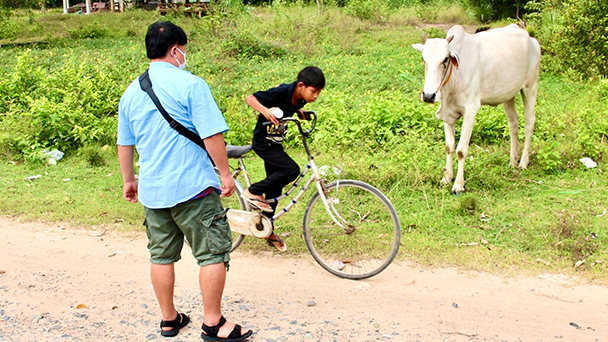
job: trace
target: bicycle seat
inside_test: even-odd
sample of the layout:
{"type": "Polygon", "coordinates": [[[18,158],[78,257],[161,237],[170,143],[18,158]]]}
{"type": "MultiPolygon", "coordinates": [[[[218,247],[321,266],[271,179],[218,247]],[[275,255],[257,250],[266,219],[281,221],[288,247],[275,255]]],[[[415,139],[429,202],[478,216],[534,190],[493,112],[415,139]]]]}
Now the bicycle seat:
{"type": "Polygon", "coordinates": [[[251,150],[252,150],[252,145],[239,146],[231,145],[226,145],[226,150],[228,158],[238,158],[245,154],[251,150]]]}

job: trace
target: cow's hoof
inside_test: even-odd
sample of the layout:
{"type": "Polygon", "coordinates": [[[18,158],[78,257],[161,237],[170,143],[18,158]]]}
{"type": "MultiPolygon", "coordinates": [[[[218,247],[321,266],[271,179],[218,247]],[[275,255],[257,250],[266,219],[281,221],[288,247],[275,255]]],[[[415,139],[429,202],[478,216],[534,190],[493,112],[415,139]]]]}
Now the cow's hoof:
{"type": "Polygon", "coordinates": [[[452,189],[451,194],[451,195],[456,196],[458,196],[465,193],[465,192],[464,188],[463,190],[458,190],[452,189]]]}

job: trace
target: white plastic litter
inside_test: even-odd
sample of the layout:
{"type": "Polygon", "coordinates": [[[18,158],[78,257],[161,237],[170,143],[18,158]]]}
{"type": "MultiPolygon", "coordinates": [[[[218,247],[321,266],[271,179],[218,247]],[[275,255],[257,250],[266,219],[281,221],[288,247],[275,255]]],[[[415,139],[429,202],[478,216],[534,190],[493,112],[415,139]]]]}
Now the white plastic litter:
{"type": "Polygon", "coordinates": [[[331,267],[337,270],[340,270],[344,269],[345,265],[342,261],[338,260],[337,260],[332,263],[331,267]]]}
{"type": "Polygon", "coordinates": [[[597,163],[591,159],[587,157],[586,157],[579,159],[579,161],[588,168],[592,168],[597,167],[597,163]]]}
{"type": "Polygon", "coordinates": [[[61,151],[54,149],[56,150],[44,150],[42,153],[47,157],[48,157],[47,163],[50,165],[56,165],[58,160],[62,159],[64,155],[65,154],[61,151]]]}
{"type": "Polygon", "coordinates": [[[273,113],[275,117],[279,119],[282,118],[284,113],[283,112],[280,108],[277,108],[273,110],[273,113]]]}

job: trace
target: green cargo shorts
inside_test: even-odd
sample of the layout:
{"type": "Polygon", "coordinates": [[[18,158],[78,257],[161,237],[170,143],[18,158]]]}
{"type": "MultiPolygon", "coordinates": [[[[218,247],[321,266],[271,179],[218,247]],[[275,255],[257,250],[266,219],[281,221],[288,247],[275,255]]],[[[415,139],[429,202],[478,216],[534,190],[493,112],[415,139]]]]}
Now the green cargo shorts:
{"type": "Polygon", "coordinates": [[[230,259],[229,252],[232,245],[232,238],[226,215],[227,208],[224,211],[219,194],[215,191],[201,198],[188,201],[166,209],[155,209],[145,208],[145,222],[151,263],[158,264],[168,264],[173,263],[181,259],[181,252],[185,238],[191,247],[193,255],[197,261],[199,266],[203,266],[222,262],[227,264],[230,259]]]}

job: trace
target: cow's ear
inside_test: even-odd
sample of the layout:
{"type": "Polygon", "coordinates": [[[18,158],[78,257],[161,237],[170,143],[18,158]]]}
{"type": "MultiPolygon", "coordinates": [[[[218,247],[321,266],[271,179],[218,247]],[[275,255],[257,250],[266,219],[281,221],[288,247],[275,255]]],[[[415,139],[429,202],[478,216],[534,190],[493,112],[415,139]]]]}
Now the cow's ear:
{"type": "Polygon", "coordinates": [[[451,56],[450,57],[451,63],[458,68],[459,66],[459,62],[458,58],[451,56]]]}
{"type": "Polygon", "coordinates": [[[422,44],[412,44],[412,47],[417,50],[421,52],[424,50],[424,45],[422,44]]]}
{"type": "Polygon", "coordinates": [[[459,64],[460,62],[458,53],[452,48],[450,46],[449,58],[450,56],[451,63],[457,67],[459,67],[459,64]]]}
{"type": "Polygon", "coordinates": [[[449,45],[450,42],[451,44],[452,39],[453,41],[454,35],[449,36],[447,39],[446,39],[449,45]]]}

